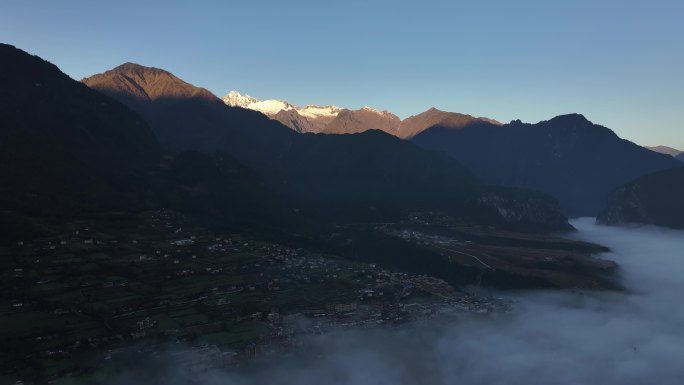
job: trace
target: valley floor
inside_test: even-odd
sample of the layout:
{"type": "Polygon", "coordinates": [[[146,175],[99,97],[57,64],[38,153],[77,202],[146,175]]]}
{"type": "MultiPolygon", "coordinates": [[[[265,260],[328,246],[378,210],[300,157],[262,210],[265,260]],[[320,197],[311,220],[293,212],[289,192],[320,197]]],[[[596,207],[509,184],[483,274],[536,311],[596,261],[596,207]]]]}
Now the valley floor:
{"type": "Polygon", "coordinates": [[[305,336],[347,328],[396,326],[453,311],[483,314],[509,312],[511,303],[476,292],[479,285],[513,285],[517,282],[578,289],[614,288],[606,276],[615,266],[589,257],[601,249],[594,245],[555,237],[504,233],[489,229],[428,224],[416,217],[411,223],[338,226],[328,238],[328,252],[321,252],[321,246],[301,248],[234,233],[226,234],[206,230],[176,212],[159,210],[124,219],[72,221],[51,236],[22,240],[0,249],[2,297],[0,301],[0,383],[42,383],[66,376],[85,381],[104,378],[130,366],[134,357],[160,356],[174,345],[173,359],[190,371],[216,367],[241,367],[258,358],[286,355],[302,346],[305,336]],[[422,251],[430,258],[417,258],[410,254],[422,251]],[[369,239],[354,236],[360,232],[373,235],[369,239]],[[408,247],[402,254],[395,249],[408,247]]]}

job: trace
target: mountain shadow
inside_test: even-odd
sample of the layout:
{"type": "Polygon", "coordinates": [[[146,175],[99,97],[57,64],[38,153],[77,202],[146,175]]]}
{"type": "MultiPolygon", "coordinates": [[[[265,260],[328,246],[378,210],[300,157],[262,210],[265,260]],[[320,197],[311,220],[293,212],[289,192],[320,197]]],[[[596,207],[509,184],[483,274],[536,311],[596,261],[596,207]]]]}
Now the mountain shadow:
{"type": "Polygon", "coordinates": [[[284,195],[297,206],[292,212],[305,212],[317,218],[334,221],[364,218],[366,220],[397,217],[410,210],[430,208],[447,210],[480,222],[515,225],[553,229],[568,229],[567,222],[554,206],[553,199],[534,193],[527,195],[502,189],[489,189],[477,183],[459,163],[445,156],[425,150],[387,134],[375,131],[346,135],[299,134],[257,112],[228,106],[205,90],[191,85],[163,70],[131,64],[125,64],[107,72],[84,79],[84,83],[119,100],[144,116],[158,135],[163,146],[171,150],[195,150],[211,153],[217,150],[225,151],[263,175],[265,186],[284,195]],[[501,199],[481,199],[484,193],[498,195],[501,199]],[[509,204],[526,213],[507,208],[509,204]],[[529,206],[519,203],[527,198],[529,206]],[[536,206],[538,213],[531,213],[536,206]]]}
{"type": "Polygon", "coordinates": [[[3,206],[38,212],[49,211],[65,213],[86,208],[109,209],[136,204],[135,194],[145,180],[147,167],[161,155],[161,149],[151,129],[143,119],[122,104],[71,79],[52,64],[6,44],[0,44],[0,122],[0,172],[2,179],[0,194],[3,206]]]}
{"type": "Polygon", "coordinates": [[[611,191],[622,184],[642,175],[659,170],[675,167],[680,164],[670,156],[659,154],[620,138],[608,128],[592,123],[579,114],[562,115],[536,124],[528,124],[517,121],[501,126],[485,123],[478,123],[458,130],[437,126],[420,133],[412,141],[424,148],[444,152],[458,161],[487,183],[535,189],[555,196],[559,201],[563,212],[569,216],[596,216],[604,206],[611,191]]]}
{"type": "Polygon", "coordinates": [[[223,223],[254,223],[273,222],[284,205],[277,196],[266,189],[258,173],[248,168],[226,153],[205,154],[197,152],[169,153],[162,149],[149,125],[136,113],[121,103],[70,78],[52,64],[9,45],[0,44],[0,122],[0,202],[2,238],[36,230],[42,220],[64,221],[70,218],[117,213],[121,215],[138,211],[168,207],[223,223]]]}
{"type": "Polygon", "coordinates": [[[242,161],[266,167],[281,156],[280,151],[288,145],[296,134],[281,124],[268,118],[259,112],[240,108],[230,108],[207,90],[187,83],[165,70],[126,63],[102,74],[97,75],[81,80],[88,86],[118,100],[143,116],[154,130],[162,146],[166,149],[174,151],[197,150],[212,153],[218,149],[224,149],[242,161]],[[272,159],[261,159],[268,156],[272,159]]]}

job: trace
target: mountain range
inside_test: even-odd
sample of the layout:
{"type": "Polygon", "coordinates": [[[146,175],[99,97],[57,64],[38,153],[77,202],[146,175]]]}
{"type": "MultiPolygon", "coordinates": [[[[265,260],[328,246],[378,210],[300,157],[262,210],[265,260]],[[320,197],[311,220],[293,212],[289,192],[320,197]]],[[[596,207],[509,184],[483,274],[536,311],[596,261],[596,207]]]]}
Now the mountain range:
{"type": "Polygon", "coordinates": [[[641,176],[657,171],[682,166],[679,162],[671,156],[657,153],[620,138],[608,128],[594,124],[579,114],[568,114],[534,124],[516,121],[500,126],[488,123],[480,123],[457,130],[447,127],[435,126],[414,137],[412,141],[424,148],[449,154],[486,183],[535,189],[552,195],[558,199],[565,214],[571,216],[596,216],[605,206],[612,191],[619,186],[641,176]]]}
{"type": "Polygon", "coordinates": [[[465,221],[511,228],[547,231],[570,229],[554,196],[567,215],[595,215],[601,211],[615,188],[649,173],[682,166],[676,159],[646,149],[618,137],[610,129],[591,123],[580,114],[565,115],[532,125],[514,121],[504,126],[486,119],[432,109],[402,121],[393,114],[368,108],[349,110],[331,106],[299,108],[288,103],[265,103],[233,93],[236,103],[275,105],[279,115],[313,118],[332,135],[317,135],[310,131],[299,132],[252,108],[231,107],[207,90],[187,83],[165,70],[128,63],[76,83],[51,64],[8,45],[2,45],[2,115],[2,157],[0,199],[5,213],[80,212],[166,205],[210,215],[213,219],[230,218],[230,222],[267,219],[275,226],[282,219],[309,222],[353,220],[397,220],[414,210],[435,210],[449,212],[465,221]]]}
{"type": "Polygon", "coordinates": [[[332,105],[326,106],[307,105],[302,108],[293,105],[286,101],[278,100],[269,100],[261,101],[248,95],[243,95],[236,91],[231,91],[221,99],[229,106],[245,108],[261,112],[271,118],[279,121],[297,132],[322,132],[325,128],[339,113],[343,109],[332,105]]]}
{"type": "Polygon", "coordinates": [[[293,136],[291,130],[255,111],[241,108],[227,108],[221,100],[205,89],[191,85],[162,69],[140,66],[136,64],[126,63],[111,70],[82,80],[88,86],[119,101],[141,115],[152,127],[162,147],[172,151],[195,150],[211,152],[221,147],[218,142],[234,143],[232,155],[238,157],[259,158],[260,154],[252,156],[252,147],[270,148],[274,153],[293,136]]]}
{"type": "MultiPolygon", "coordinates": [[[[300,133],[254,110],[228,106],[207,90],[188,83],[164,70],[128,63],[78,83],[55,66],[14,47],[0,44],[0,264],[3,268],[3,327],[0,366],[4,383],[49,383],[67,378],[79,382],[119,380],[107,375],[163,348],[166,340],[200,342],[219,334],[227,337],[210,351],[211,361],[219,349],[238,351],[268,339],[274,319],[266,314],[299,314],[353,300],[372,310],[376,305],[397,311],[386,319],[410,321],[398,302],[433,299],[439,305],[448,297],[479,313],[509,306],[465,291],[472,285],[515,290],[534,288],[621,289],[613,280],[615,264],[594,259],[591,254],[607,250],[602,246],[564,239],[554,234],[573,230],[553,196],[528,189],[487,185],[452,157],[378,130],[336,135],[300,133]],[[113,358],[108,354],[123,346],[154,346],[138,354],[124,349],[113,358]]],[[[363,316],[362,322],[378,323],[374,310],[363,316]]],[[[247,362],[231,353],[231,361],[242,365],[247,362]]],[[[347,114],[343,109],[331,122],[347,114]]],[[[331,321],[340,316],[331,310],[331,321]]]]}
{"type": "MultiPolygon", "coordinates": [[[[0,239],[44,230],[45,221],[63,221],[75,218],[118,215],[152,209],[167,208],[182,210],[203,218],[226,224],[264,222],[275,222],[282,206],[279,197],[264,188],[257,174],[224,152],[205,154],[198,152],[171,152],[163,148],[153,130],[144,118],[123,104],[67,76],[52,64],[9,45],[0,44],[0,122],[0,207],[0,239]]],[[[164,82],[150,82],[150,87],[130,87],[128,101],[151,100],[173,94],[178,98],[187,97],[207,98],[205,92],[188,93],[174,81],[164,82]]],[[[150,81],[156,71],[141,76],[150,81]]],[[[122,82],[121,87],[130,86],[138,83],[122,82]]],[[[262,115],[248,111],[258,118],[262,115]]]]}
{"type": "Polygon", "coordinates": [[[319,218],[357,220],[361,218],[394,219],[410,210],[437,209],[453,212],[469,221],[534,228],[569,229],[567,221],[560,213],[553,198],[535,192],[482,186],[456,161],[444,155],[422,149],[415,145],[377,130],[369,130],[351,135],[318,135],[296,132],[256,111],[227,105],[218,98],[179,79],[167,71],[133,64],[125,64],[109,71],[81,80],[86,85],[118,100],[143,116],[157,135],[163,147],[175,151],[199,151],[210,154],[218,150],[228,153],[263,177],[264,186],[280,195],[299,211],[319,218]],[[154,90],[170,90],[166,93],[157,94],[154,90]]]}
{"type": "Polygon", "coordinates": [[[380,130],[403,139],[409,139],[432,126],[439,125],[456,129],[462,128],[472,124],[483,122],[500,125],[500,123],[492,119],[467,115],[459,113],[443,111],[433,108],[414,116],[402,120],[390,111],[380,111],[367,106],[354,110],[331,105],[325,106],[308,105],[302,108],[296,106],[284,100],[267,100],[261,101],[248,95],[243,95],[236,91],[231,91],[221,99],[229,106],[246,108],[261,112],[271,118],[279,121],[297,132],[306,133],[346,134],[363,132],[372,129],[380,130]]]}

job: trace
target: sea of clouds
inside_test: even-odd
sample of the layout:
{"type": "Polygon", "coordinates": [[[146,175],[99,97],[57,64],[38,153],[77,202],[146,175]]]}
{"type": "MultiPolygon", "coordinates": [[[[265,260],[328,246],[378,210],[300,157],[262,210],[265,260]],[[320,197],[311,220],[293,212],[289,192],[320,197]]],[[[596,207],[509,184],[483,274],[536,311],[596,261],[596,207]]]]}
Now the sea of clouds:
{"type": "Polygon", "coordinates": [[[515,384],[536,385],[593,384],[610,385],[651,384],[684,384],[684,232],[650,227],[625,228],[596,226],[593,219],[579,219],[572,223],[580,231],[573,237],[609,246],[612,251],[599,257],[616,261],[622,268],[622,279],[629,293],[532,292],[508,294],[516,303],[514,313],[491,317],[471,316],[446,317],[391,330],[383,329],[337,332],[314,337],[307,341],[308,353],[262,365],[250,372],[230,373],[219,371],[198,374],[189,378],[166,368],[162,376],[134,371],[118,377],[114,384],[157,383],[185,383],[189,380],[203,384],[378,384],[515,384]]]}

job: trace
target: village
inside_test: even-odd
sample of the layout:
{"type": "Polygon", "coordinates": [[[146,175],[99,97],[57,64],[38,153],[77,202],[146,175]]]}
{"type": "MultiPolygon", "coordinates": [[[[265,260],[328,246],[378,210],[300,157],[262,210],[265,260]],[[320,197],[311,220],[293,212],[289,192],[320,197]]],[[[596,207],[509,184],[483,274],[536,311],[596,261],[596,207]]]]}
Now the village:
{"type": "Polygon", "coordinates": [[[455,289],[445,281],[433,277],[388,269],[373,263],[347,260],[339,257],[245,237],[239,234],[216,234],[199,227],[174,211],[159,210],[121,221],[81,221],[72,223],[57,236],[22,240],[1,249],[3,297],[0,301],[1,358],[0,383],[13,383],[17,381],[40,382],[67,375],[85,379],[112,368],[129,357],[131,349],[159,354],[174,345],[173,358],[190,371],[210,367],[238,367],[265,356],[286,355],[302,347],[307,336],[347,328],[395,327],[450,311],[484,314],[509,310],[511,304],[489,297],[472,295],[455,289]]]}

